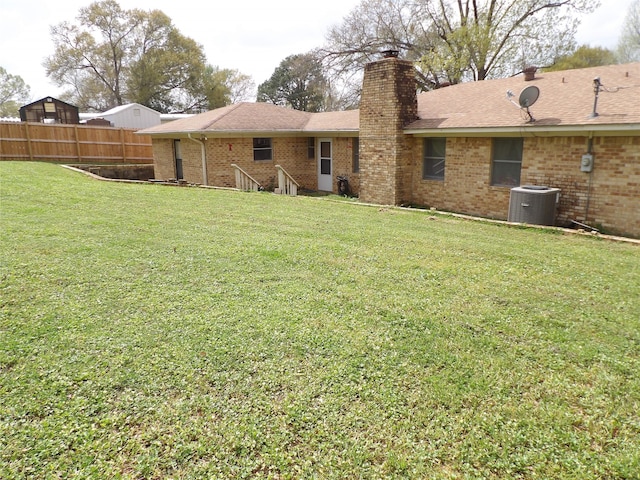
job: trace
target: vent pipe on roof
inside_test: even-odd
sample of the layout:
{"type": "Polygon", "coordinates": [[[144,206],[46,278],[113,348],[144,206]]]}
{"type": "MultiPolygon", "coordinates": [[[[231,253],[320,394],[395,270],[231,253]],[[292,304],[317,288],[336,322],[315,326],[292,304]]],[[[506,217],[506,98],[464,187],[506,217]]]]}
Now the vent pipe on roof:
{"type": "Polygon", "coordinates": [[[594,99],[593,110],[589,118],[594,118],[598,116],[597,109],[598,96],[602,86],[600,79],[600,77],[596,77],[593,81],[594,95],[594,99]]]}

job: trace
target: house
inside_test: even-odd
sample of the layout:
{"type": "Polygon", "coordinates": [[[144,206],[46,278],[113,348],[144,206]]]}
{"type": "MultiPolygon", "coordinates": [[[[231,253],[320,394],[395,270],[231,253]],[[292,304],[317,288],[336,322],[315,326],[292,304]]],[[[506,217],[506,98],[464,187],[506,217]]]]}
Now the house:
{"type": "Polygon", "coordinates": [[[174,121],[180,119],[188,118],[194,115],[195,114],[186,114],[172,113],[164,114],[160,113],[160,119],[161,123],[166,123],[172,121],[174,121]]]}
{"type": "Polygon", "coordinates": [[[24,106],[19,109],[20,118],[22,122],[48,123],[65,124],[79,124],[79,111],[78,107],[52,97],[45,97],[24,106]]]}
{"type": "Polygon", "coordinates": [[[161,124],[161,114],[153,109],[137,103],[132,103],[115,107],[102,113],[90,114],[81,114],[81,118],[88,124],[98,124],[103,125],[107,123],[114,127],[120,128],[133,129],[137,130],[155,126],[161,124]]]}
{"type": "Polygon", "coordinates": [[[417,94],[413,63],[389,55],[365,66],[360,110],[319,113],[300,112],[268,104],[244,102],[143,130],[152,137],[155,174],[157,179],[181,178],[192,183],[232,187],[236,185],[233,163],[263,186],[275,186],[278,164],[303,188],[337,192],[336,176],[347,175],[351,189],[364,202],[393,205],[410,204],[497,219],[508,219],[512,196],[517,187],[529,185],[559,189],[552,222],[558,225],[587,224],[611,233],[640,237],[640,63],[555,72],[529,72],[509,78],[466,83],[417,94]]]}

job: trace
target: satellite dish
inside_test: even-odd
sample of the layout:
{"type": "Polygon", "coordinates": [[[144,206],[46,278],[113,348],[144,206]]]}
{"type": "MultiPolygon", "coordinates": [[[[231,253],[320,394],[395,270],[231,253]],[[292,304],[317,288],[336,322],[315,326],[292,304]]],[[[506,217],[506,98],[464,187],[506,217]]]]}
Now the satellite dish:
{"type": "Polygon", "coordinates": [[[527,122],[530,123],[536,122],[528,108],[533,105],[537,100],[539,96],[540,92],[538,87],[532,85],[527,87],[522,90],[519,96],[518,103],[515,102],[512,98],[515,96],[511,90],[507,90],[507,99],[513,104],[525,112],[528,118],[527,122]]]}
{"type": "Polygon", "coordinates": [[[521,108],[527,108],[532,106],[537,100],[540,92],[537,86],[532,85],[527,87],[522,90],[519,96],[519,104],[521,108]]]}

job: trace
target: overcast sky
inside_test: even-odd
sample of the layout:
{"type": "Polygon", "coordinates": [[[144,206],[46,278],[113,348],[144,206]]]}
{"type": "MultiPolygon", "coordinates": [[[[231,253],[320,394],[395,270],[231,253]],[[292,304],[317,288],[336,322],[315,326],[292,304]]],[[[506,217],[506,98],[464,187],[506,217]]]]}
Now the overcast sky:
{"type": "MultiPolygon", "coordinates": [[[[118,0],[123,9],[139,8],[144,10],[159,9],[169,16],[182,34],[193,39],[203,46],[208,63],[223,68],[235,69],[252,76],[256,86],[268,79],[282,60],[291,54],[304,53],[323,44],[328,28],[339,23],[361,0],[324,0],[312,2],[301,0],[216,0],[207,2],[186,0],[118,0]]],[[[80,8],[90,5],[92,0],[0,0],[0,64],[8,73],[20,76],[31,88],[32,101],[49,95],[56,96],[63,91],[48,81],[41,62],[54,51],[49,28],[64,21],[74,22],[80,8]]],[[[603,0],[602,5],[595,13],[583,18],[577,39],[578,43],[611,48],[615,47],[625,15],[632,0],[603,0]]]]}

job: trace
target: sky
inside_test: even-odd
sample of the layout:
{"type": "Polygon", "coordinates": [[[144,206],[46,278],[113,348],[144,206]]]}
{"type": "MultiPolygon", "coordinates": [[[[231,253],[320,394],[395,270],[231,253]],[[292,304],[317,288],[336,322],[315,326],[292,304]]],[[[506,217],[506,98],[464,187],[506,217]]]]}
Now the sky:
{"type": "MultiPolygon", "coordinates": [[[[117,0],[123,9],[139,8],[144,10],[159,9],[169,17],[182,34],[202,45],[209,64],[224,68],[235,69],[252,77],[256,86],[268,79],[283,59],[292,54],[304,53],[324,44],[328,28],[339,23],[359,4],[361,0],[326,0],[311,2],[300,0],[188,0],[117,0]]],[[[74,22],[80,8],[90,5],[93,0],[0,0],[0,65],[10,74],[19,76],[31,87],[31,101],[47,96],[57,96],[64,90],[48,81],[42,62],[55,51],[50,34],[50,27],[65,21],[74,22]]],[[[577,36],[578,44],[615,48],[629,6],[633,0],[603,0],[601,5],[594,13],[584,17],[577,36]]]]}

